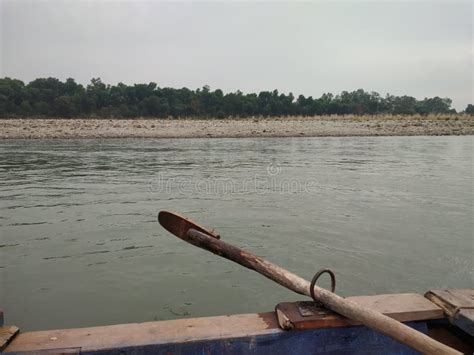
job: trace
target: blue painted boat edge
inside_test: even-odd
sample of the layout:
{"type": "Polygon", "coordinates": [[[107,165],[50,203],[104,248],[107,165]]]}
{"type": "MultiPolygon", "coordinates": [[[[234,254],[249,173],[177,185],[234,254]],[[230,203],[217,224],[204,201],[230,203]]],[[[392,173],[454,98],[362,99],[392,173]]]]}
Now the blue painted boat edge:
{"type": "MultiPolygon", "coordinates": [[[[309,330],[285,331],[281,329],[275,312],[257,313],[180,319],[139,323],[120,324],[104,326],[27,332],[19,334],[6,349],[12,353],[43,353],[48,351],[77,352],[90,354],[159,353],[246,353],[250,354],[271,352],[277,354],[285,354],[294,349],[321,353],[359,353],[358,348],[366,349],[362,353],[377,353],[380,345],[385,349],[394,349],[391,353],[412,354],[410,349],[382,335],[363,326],[342,325],[338,322],[328,322],[324,319],[309,330]]],[[[443,318],[443,310],[419,294],[397,294],[393,295],[357,296],[349,297],[372,309],[379,309],[394,318],[416,328],[422,327],[423,332],[427,334],[429,320],[443,318]]]]}
{"type": "MultiPolygon", "coordinates": [[[[268,354],[276,355],[285,354],[385,354],[401,354],[405,355],[419,354],[418,352],[380,333],[363,326],[354,326],[350,327],[322,329],[315,329],[300,331],[289,331],[235,338],[203,340],[196,340],[178,343],[152,344],[119,348],[104,349],[96,351],[81,351],[81,354],[98,355],[107,355],[130,354],[138,355],[159,354],[268,354]]],[[[426,321],[421,322],[409,322],[405,324],[425,334],[429,333],[426,321]]]]}

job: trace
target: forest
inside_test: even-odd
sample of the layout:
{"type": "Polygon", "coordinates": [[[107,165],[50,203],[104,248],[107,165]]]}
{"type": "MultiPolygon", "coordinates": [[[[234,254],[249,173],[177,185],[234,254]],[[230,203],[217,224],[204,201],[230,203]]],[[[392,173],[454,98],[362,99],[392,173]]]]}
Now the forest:
{"type": "MultiPolygon", "coordinates": [[[[0,79],[0,117],[6,118],[23,117],[53,117],[70,118],[79,117],[120,118],[153,117],[169,118],[184,117],[220,118],[237,117],[260,117],[338,115],[354,114],[359,115],[391,114],[404,115],[448,114],[457,112],[451,106],[452,100],[448,98],[433,97],[420,100],[410,96],[396,96],[390,95],[382,96],[376,92],[368,92],[361,89],[350,92],[344,91],[337,95],[326,93],[318,98],[307,96],[281,93],[277,90],[254,93],[244,93],[240,91],[225,94],[221,89],[212,90],[207,86],[193,90],[186,88],[177,89],[166,87],[160,87],[155,83],[127,85],[122,83],[111,85],[102,82],[100,78],[93,78],[86,87],[69,78],[64,82],[55,78],[39,78],[26,84],[19,80],[6,77],[0,79]]],[[[468,105],[463,113],[473,115],[474,105],[468,105]]]]}

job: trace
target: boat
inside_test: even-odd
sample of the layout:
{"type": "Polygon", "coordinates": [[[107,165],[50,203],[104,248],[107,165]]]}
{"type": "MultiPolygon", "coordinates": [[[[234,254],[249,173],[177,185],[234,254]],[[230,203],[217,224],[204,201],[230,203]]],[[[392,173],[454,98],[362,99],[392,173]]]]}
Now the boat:
{"type": "MultiPolygon", "coordinates": [[[[76,354],[270,354],[419,354],[415,350],[365,326],[357,324],[311,301],[282,302],[271,312],[252,314],[242,314],[113,325],[83,328],[20,332],[17,327],[1,325],[0,330],[0,349],[6,354],[45,354],[49,353],[76,354]]],[[[456,289],[429,290],[425,296],[413,293],[347,297],[353,301],[377,310],[465,354],[472,354],[474,350],[473,333],[473,309],[474,289],[456,289]]]]}

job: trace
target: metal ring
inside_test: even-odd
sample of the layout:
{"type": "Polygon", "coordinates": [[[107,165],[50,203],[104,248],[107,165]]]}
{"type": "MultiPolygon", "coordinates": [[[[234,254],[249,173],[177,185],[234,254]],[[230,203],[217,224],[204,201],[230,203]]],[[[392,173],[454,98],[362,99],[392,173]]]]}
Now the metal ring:
{"type": "Polygon", "coordinates": [[[322,274],[327,273],[330,275],[331,281],[331,292],[334,293],[335,291],[336,284],[335,275],[330,269],[320,269],[314,276],[311,282],[310,287],[310,294],[314,301],[318,302],[314,292],[314,288],[315,286],[317,281],[322,274]]]}

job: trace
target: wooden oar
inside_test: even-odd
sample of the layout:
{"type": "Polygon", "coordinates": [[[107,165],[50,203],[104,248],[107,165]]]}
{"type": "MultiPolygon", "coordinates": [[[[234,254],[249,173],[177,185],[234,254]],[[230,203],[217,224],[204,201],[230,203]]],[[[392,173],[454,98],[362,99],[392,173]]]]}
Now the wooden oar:
{"type": "MultiPolygon", "coordinates": [[[[171,212],[161,211],[158,216],[159,223],[171,233],[189,243],[228,259],[255,271],[291,290],[310,297],[310,282],[268,261],[249,252],[219,240],[219,235],[212,231],[208,231],[191,220],[171,212]]],[[[315,298],[328,308],[348,318],[361,323],[419,351],[426,354],[461,354],[461,353],[401,323],[378,312],[366,308],[345,299],[323,288],[314,285],[315,298]]]]}

